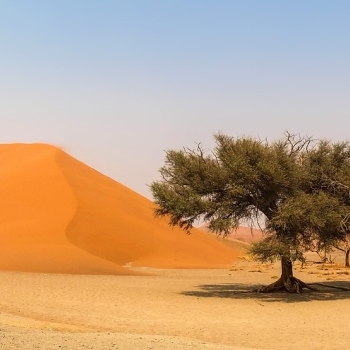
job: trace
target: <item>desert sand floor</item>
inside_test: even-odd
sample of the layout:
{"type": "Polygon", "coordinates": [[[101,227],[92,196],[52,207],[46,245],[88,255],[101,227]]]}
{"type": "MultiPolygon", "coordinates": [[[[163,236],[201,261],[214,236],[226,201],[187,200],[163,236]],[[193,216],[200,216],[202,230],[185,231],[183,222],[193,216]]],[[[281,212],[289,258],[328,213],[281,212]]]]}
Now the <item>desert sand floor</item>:
{"type": "MultiPolygon", "coordinates": [[[[15,349],[109,349],[257,349],[345,349],[350,343],[350,292],[328,289],[324,289],[320,292],[297,295],[278,293],[266,295],[246,292],[257,285],[270,283],[279,273],[278,265],[263,265],[245,261],[240,261],[230,269],[194,270],[185,269],[167,270],[140,268],[143,272],[154,274],[149,276],[101,276],[4,272],[0,272],[0,349],[10,350],[15,349]]],[[[313,266],[304,269],[296,268],[296,275],[306,281],[332,282],[344,286],[350,286],[350,269],[313,266]]]]}

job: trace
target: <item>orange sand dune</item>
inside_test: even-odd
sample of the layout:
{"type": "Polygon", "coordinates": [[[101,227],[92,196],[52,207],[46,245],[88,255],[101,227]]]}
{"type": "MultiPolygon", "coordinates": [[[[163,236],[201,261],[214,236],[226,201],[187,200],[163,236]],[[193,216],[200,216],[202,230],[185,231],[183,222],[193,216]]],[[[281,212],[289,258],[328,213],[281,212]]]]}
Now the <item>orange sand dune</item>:
{"type": "Polygon", "coordinates": [[[165,220],[154,219],[152,202],[115,181],[105,176],[77,160],[55,147],[42,144],[13,144],[0,146],[0,187],[2,202],[0,209],[0,270],[65,273],[114,274],[136,274],[124,266],[144,266],[164,268],[211,268],[227,266],[236,258],[237,252],[216,241],[213,237],[194,229],[191,235],[187,235],[178,228],[170,229],[165,220]]]}

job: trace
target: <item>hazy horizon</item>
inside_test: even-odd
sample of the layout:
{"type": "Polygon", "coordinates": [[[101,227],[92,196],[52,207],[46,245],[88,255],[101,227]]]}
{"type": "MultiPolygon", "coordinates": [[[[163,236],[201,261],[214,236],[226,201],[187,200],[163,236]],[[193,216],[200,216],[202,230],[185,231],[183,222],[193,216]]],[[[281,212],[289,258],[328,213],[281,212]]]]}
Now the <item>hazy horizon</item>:
{"type": "Polygon", "coordinates": [[[47,143],[55,145],[97,170],[151,199],[147,184],[158,178],[158,169],[164,164],[164,149],[192,147],[199,141],[207,148],[213,147],[213,134],[220,131],[233,136],[248,135],[271,139],[281,138],[285,131],[334,140],[349,140],[350,88],[350,1],[289,1],[171,1],[95,1],[83,0],[51,2],[35,0],[29,1],[4,1],[0,5],[0,39],[2,52],[0,58],[0,143],[47,143]]]}

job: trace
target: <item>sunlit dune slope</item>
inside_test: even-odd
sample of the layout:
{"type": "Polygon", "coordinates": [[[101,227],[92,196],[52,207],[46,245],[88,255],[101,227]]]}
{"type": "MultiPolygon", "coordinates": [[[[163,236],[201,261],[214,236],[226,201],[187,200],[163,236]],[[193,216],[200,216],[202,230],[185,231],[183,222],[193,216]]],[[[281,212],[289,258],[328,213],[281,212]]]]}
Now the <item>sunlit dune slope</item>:
{"type": "Polygon", "coordinates": [[[0,146],[0,188],[2,200],[0,210],[0,270],[10,270],[40,272],[107,274],[136,274],[124,266],[175,267],[188,268],[228,266],[236,257],[238,252],[216,241],[213,237],[194,229],[191,235],[187,235],[178,228],[170,229],[165,220],[154,218],[152,202],[113,180],[94,170],[55,147],[41,144],[13,144],[0,146]]]}

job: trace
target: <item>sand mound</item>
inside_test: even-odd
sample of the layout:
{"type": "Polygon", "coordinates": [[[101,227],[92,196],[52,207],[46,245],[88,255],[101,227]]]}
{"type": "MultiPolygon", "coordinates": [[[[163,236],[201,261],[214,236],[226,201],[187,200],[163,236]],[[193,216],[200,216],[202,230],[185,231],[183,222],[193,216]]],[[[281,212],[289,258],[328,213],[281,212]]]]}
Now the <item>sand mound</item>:
{"type": "Polygon", "coordinates": [[[181,229],[170,229],[165,220],[155,219],[153,213],[153,203],[119,183],[105,176],[70,156],[56,147],[40,144],[0,145],[0,188],[2,200],[0,211],[0,270],[67,273],[116,274],[134,274],[134,272],[122,266],[144,266],[164,268],[211,268],[227,266],[236,258],[238,252],[222,244],[209,235],[194,229],[191,235],[186,235],[181,229]]]}
{"type": "MultiPolygon", "coordinates": [[[[239,226],[236,230],[232,230],[230,234],[229,235],[225,237],[225,239],[235,241],[239,241],[250,244],[251,243],[259,240],[262,239],[263,235],[260,229],[253,228],[244,226],[239,226]]],[[[209,232],[208,227],[207,229],[207,224],[201,225],[198,229],[202,231],[209,232]]]]}

